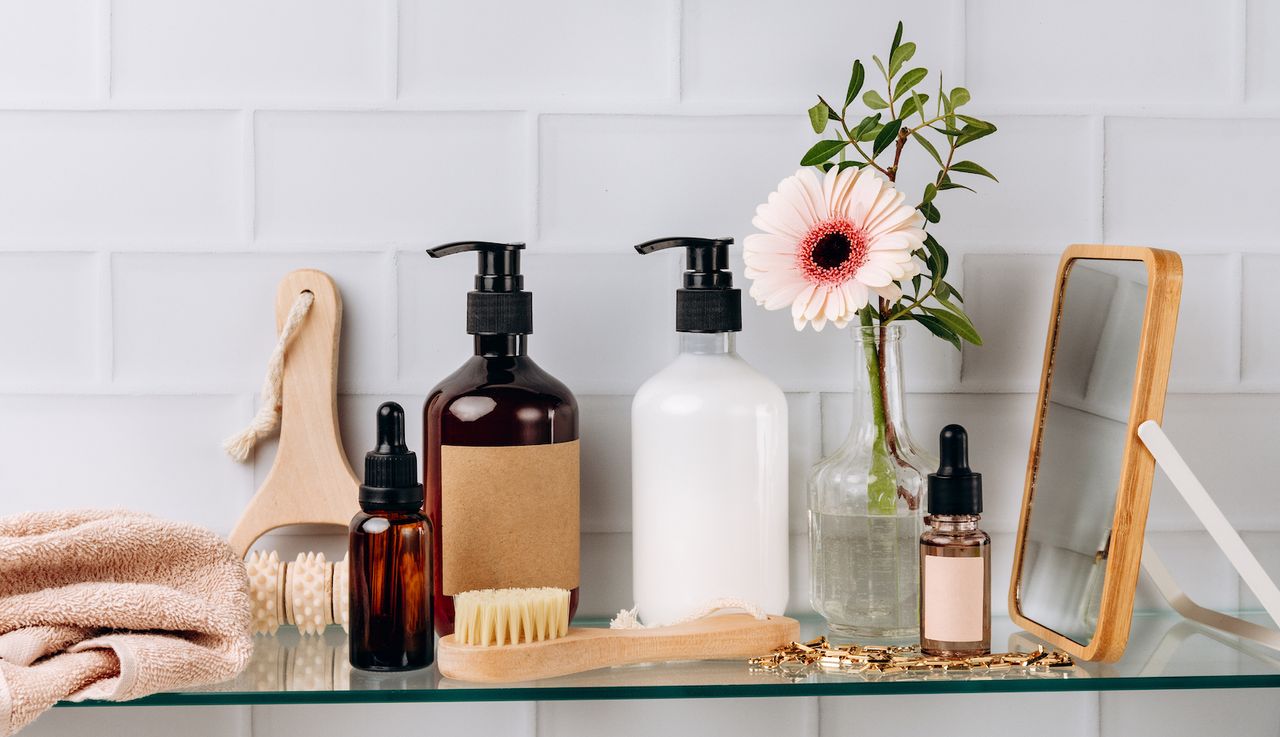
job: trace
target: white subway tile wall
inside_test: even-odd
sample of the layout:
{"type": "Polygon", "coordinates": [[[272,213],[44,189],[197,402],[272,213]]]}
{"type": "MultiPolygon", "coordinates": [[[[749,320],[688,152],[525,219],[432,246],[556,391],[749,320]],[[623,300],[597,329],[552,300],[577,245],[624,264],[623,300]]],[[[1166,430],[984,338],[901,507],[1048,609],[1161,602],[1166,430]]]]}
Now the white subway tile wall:
{"type": "MultiPolygon", "coordinates": [[[[1165,426],[1273,574],[1280,575],[1280,457],[1272,446],[1280,406],[1279,245],[1271,222],[1280,158],[1280,12],[1272,0],[1093,0],[1029,5],[1011,0],[838,1],[676,0],[445,3],[432,0],[0,0],[0,512],[88,505],[132,507],[228,531],[275,456],[268,442],[248,467],[229,462],[218,444],[251,416],[273,334],[274,285],[290,269],[313,266],[334,275],[346,301],[339,407],[347,453],[359,473],[378,403],[392,398],[416,414],[427,391],[469,354],[464,307],[474,259],[428,259],[424,247],[456,238],[527,240],[526,271],[537,307],[531,354],[579,393],[583,434],[583,613],[603,617],[631,604],[629,403],[637,385],[673,355],[678,255],[637,257],[629,246],[657,235],[748,235],[753,210],[814,140],[804,113],[816,92],[841,99],[851,58],[882,54],[899,17],[921,49],[916,61],[973,90],[973,113],[995,120],[1003,132],[967,149],[1002,182],[975,181],[979,194],[947,192],[937,233],[951,249],[953,277],[987,343],[961,352],[908,328],[904,343],[909,420],[919,443],[931,447],[941,426],[956,420],[971,428],[974,466],[984,473],[997,576],[992,605],[1003,612],[1057,252],[1072,241],[1150,244],[1185,251],[1186,280],[1165,426]],[[80,481],[50,488],[44,469],[55,463],[80,481]]],[[[224,708],[206,710],[62,710],[39,721],[32,733],[338,734],[376,724],[417,731],[427,726],[516,735],[633,734],[869,734],[921,720],[992,734],[990,715],[1064,734],[1199,733],[1221,723],[1218,695],[1121,694],[752,701],[224,708]]],[[[791,440],[791,609],[807,608],[806,475],[819,456],[837,448],[847,434],[854,352],[848,331],[796,334],[786,311],[766,312],[746,300],[741,351],[788,392],[791,440]]],[[[1215,605],[1256,607],[1166,480],[1158,476],[1149,530],[1192,594],[1215,605]]],[[[1279,715],[1264,691],[1229,693],[1238,734],[1273,734],[1279,715]]],[[[288,550],[329,545],[315,530],[294,530],[271,541],[288,550]]],[[[917,159],[906,160],[903,183],[918,188],[917,159]]],[[[1139,605],[1160,605],[1145,587],[1139,605]]]]}
{"type": "Polygon", "coordinates": [[[0,95],[4,100],[3,107],[26,104],[41,105],[55,102],[94,99],[100,93],[98,62],[103,35],[98,30],[106,21],[106,14],[100,11],[105,5],[97,0],[11,0],[0,4],[0,95]]]}

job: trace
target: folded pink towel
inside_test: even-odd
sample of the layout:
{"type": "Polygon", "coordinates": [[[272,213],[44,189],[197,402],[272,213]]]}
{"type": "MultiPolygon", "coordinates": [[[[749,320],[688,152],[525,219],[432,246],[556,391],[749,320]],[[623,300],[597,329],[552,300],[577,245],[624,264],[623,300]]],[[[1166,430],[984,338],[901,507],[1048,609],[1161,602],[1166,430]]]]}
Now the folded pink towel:
{"type": "Polygon", "coordinates": [[[122,511],[34,512],[0,519],[0,736],[14,733],[60,699],[128,700],[159,691],[223,681],[240,673],[252,653],[248,588],[244,565],[223,539],[200,527],[122,511]]]}

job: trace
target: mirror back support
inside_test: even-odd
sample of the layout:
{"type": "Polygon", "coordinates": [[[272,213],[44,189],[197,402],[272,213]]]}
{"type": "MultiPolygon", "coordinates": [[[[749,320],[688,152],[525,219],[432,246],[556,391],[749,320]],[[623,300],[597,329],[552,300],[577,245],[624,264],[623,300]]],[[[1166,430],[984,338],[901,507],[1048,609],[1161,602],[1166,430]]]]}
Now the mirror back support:
{"type": "MultiPolygon", "coordinates": [[[[1181,260],[1177,253],[1149,248],[1099,245],[1074,245],[1065,250],[1058,269],[1029,456],[1009,594],[1009,611],[1014,622],[1029,632],[1084,660],[1113,661],[1121,657],[1128,639],[1154,470],[1154,459],[1140,441],[1136,430],[1144,420],[1162,420],[1182,279],[1181,260]],[[1093,626],[1091,637],[1071,636],[1025,614],[1022,598],[1028,538],[1040,470],[1055,362],[1065,357],[1056,354],[1063,335],[1064,297],[1073,267],[1088,261],[1107,263],[1128,262],[1145,267],[1146,295],[1136,347],[1136,365],[1118,467],[1118,483],[1114,491],[1115,504],[1110,529],[1097,532],[1107,539],[1098,553],[1103,564],[1100,592],[1087,619],[1093,626]]],[[[1120,430],[1120,417],[1113,424],[1120,430]]],[[[1110,488],[1099,492],[1110,495],[1110,488]]]]}

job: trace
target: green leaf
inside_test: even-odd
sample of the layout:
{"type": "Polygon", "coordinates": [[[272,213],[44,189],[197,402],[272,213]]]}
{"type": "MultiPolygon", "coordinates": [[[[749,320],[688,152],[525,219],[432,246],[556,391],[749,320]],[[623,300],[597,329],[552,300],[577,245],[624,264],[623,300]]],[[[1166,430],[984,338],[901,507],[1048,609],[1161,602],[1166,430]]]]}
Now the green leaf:
{"type": "Polygon", "coordinates": [[[870,142],[875,140],[884,127],[883,125],[875,124],[856,137],[859,142],[870,142]]]}
{"type": "Polygon", "coordinates": [[[856,160],[849,160],[838,163],[838,170],[842,171],[849,168],[862,168],[868,165],[867,162],[856,160]]]}
{"type": "Polygon", "coordinates": [[[871,110],[879,110],[886,109],[890,106],[876,90],[868,90],[863,96],[863,101],[871,110]]]}
{"type": "Polygon", "coordinates": [[[903,73],[893,91],[893,100],[895,101],[925,78],[928,73],[927,69],[921,67],[917,67],[903,73]]]}
{"type": "Polygon", "coordinates": [[[958,301],[962,303],[964,302],[962,295],[955,289],[956,288],[948,283],[946,285],[948,289],[950,297],[954,297],[958,301]]]}
{"type": "Polygon", "coordinates": [[[936,197],[938,190],[933,183],[926,184],[926,185],[922,201],[924,203],[930,203],[936,197]]]}
{"type": "Polygon", "coordinates": [[[861,136],[876,126],[882,117],[882,113],[876,113],[866,117],[857,124],[853,130],[854,137],[861,141],[861,136]]]}
{"type": "Polygon", "coordinates": [[[982,339],[970,321],[962,314],[958,314],[949,310],[925,306],[921,308],[929,315],[940,321],[943,325],[960,338],[975,345],[982,346],[982,339]]]}
{"type": "Polygon", "coordinates": [[[944,181],[938,186],[939,190],[944,191],[954,189],[962,189],[976,193],[976,190],[964,185],[949,181],[944,181]]]}
{"type": "Polygon", "coordinates": [[[987,121],[961,114],[957,114],[957,118],[966,123],[972,126],[989,128],[994,131],[997,127],[995,125],[987,121]]]}
{"type": "Polygon", "coordinates": [[[850,81],[848,87],[844,104],[846,109],[853,101],[862,87],[865,79],[865,70],[860,60],[855,60],[853,63],[850,81]]]}
{"type": "Polygon", "coordinates": [[[873,155],[877,156],[890,146],[896,137],[901,127],[901,120],[895,119],[887,122],[874,139],[873,150],[873,155]]]}
{"type": "Polygon", "coordinates": [[[966,88],[960,87],[956,87],[951,92],[949,97],[950,103],[953,108],[958,108],[970,101],[970,93],[966,88]]]}
{"type": "Polygon", "coordinates": [[[911,115],[918,112],[923,116],[923,106],[930,97],[927,95],[921,95],[917,93],[912,93],[912,96],[905,100],[898,114],[898,118],[905,121],[911,115]]]}
{"type": "Polygon", "coordinates": [[[824,139],[814,144],[801,159],[801,166],[815,166],[827,161],[845,148],[849,142],[845,140],[828,140],[824,139]]]}
{"type": "Polygon", "coordinates": [[[941,219],[940,214],[936,207],[930,203],[924,203],[919,209],[925,217],[928,222],[937,224],[941,219]]]}
{"type": "Polygon", "coordinates": [[[894,38],[890,48],[891,55],[899,48],[903,34],[904,29],[903,22],[899,21],[897,25],[894,38]]]}
{"type": "Polygon", "coordinates": [[[916,274],[912,279],[913,290],[915,295],[919,295],[921,285],[922,277],[920,274],[916,274]]]}
{"type": "Polygon", "coordinates": [[[890,56],[889,71],[890,76],[896,75],[904,63],[912,58],[916,50],[916,43],[909,42],[901,45],[892,51],[890,56]]]}
{"type": "Polygon", "coordinates": [[[999,180],[991,173],[983,167],[972,161],[966,160],[954,163],[950,167],[951,171],[973,174],[984,176],[998,182],[999,180]]]}
{"type": "Polygon", "coordinates": [[[932,272],[935,284],[939,282],[945,277],[949,264],[949,257],[947,253],[932,235],[927,233],[923,244],[928,251],[935,266],[932,272]]]}
{"type": "Polygon", "coordinates": [[[945,165],[939,153],[932,143],[927,140],[924,136],[914,129],[911,134],[915,139],[932,157],[936,161],[940,167],[945,165]]]}
{"type": "Polygon", "coordinates": [[[912,95],[911,100],[915,100],[916,104],[916,108],[923,124],[923,123],[927,122],[925,112],[925,105],[929,99],[929,95],[912,91],[912,95]]]}
{"type": "MultiPolygon", "coordinates": [[[[937,298],[937,301],[941,304],[948,310],[961,319],[972,329],[975,335],[977,335],[977,331],[973,324],[963,309],[949,300],[949,298],[937,298]]],[[[948,284],[948,291],[950,291],[950,285],[948,284]]],[[[979,345],[982,343],[978,342],[974,345],[979,345]]],[[[980,336],[977,340],[981,341],[980,336]]]]}
{"type": "Polygon", "coordinates": [[[940,281],[935,288],[934,293],[935,298],[943,302],[949,295],[949,285],[944,281],[940,281]]]}
{"type": "Polygon", "coordinates": [[[819,102],[809,109],[808,113],[811,125],[815,133],[821,135],[825,130],[831,111],[827,104],[820,99],[819,102]]]}
{"type": "Polygon", "coordinates": [[[925,327],[934,335],[950,342],[957,350],[961,350],[961,343],[960,339],[955,332],[939,319],[928,314],[923,314],[914,313],[907,315],[925,327]]]}
{"type": "Polygon", "coordinates": [[[878,56],[873,55],[873,60],[881,72],[881,73],[887,80],[889,77],[885,66],[878,56]]]}
{"type": "Polygon", "coordinates": [[[955,142],[956,147],[962,146],[989,135],[996,132],[995,127],[986,128],[976,127],[971,125],[967,125],[960,130],[955,142]]]}

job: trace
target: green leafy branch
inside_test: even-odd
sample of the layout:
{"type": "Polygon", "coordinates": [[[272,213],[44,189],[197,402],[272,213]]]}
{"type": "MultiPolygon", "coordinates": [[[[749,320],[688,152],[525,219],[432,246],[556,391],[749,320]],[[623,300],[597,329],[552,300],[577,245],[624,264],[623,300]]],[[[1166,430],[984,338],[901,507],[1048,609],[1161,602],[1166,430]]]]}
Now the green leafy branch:
{"type": "MultiPolygon", "coordinates": [[[[936,97],[918,91],[930,72],[922,67],[904,68],[916,53],[916,43],[902,42],[903,24],[899,21],[886,63],[878,56],[871,57],[885,84],[884,90],[865,88],[867,71],[860,60],[854,60],[844,99],[838,109],[821,96],[807,112],[815,133],[823,135],[834,121],[838,137],[819,140],[802,156],[801,165],[821,167],[826,172],[832,168],[871,167],[896,183],[904,149],[913,141],[927,152],[939,169],[926,186],[917,207],[929,225],[939,223],[942,217],[936,203],[940,192],[957,189],[975,191],[968,185],[954,180],[952,175],[973,175],[998,181],[990,171],[972,160],[957,159],[957,150],[998,130],[994,124],[957,111],[971,101],[968,89],[958,86],[946,93],[940,73],[936,97]],[[851,110],[859,99],[868,113],[858,119],[859,112],[851,110]],[[925,107],[933,98],[934,109],[930,115],[925,107]]],[[[963,296],[946,280],[949,262],[946,251],[929,232],[922,247],[913,254],[925,263],[925,271],[911,279],[912,292],[893,304],[881,299],[878,307],[865,307],[864,325],[876,320],[883,326],[897,320],[913,320],[959,349],[964,341],[981,346],[982,338],[962,308],[963,296]]]]}

